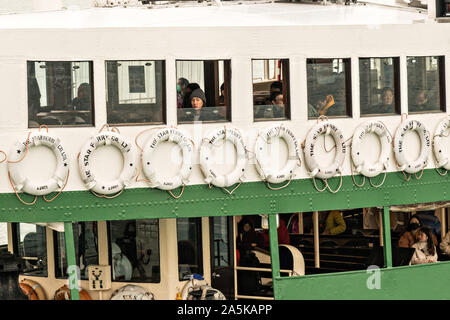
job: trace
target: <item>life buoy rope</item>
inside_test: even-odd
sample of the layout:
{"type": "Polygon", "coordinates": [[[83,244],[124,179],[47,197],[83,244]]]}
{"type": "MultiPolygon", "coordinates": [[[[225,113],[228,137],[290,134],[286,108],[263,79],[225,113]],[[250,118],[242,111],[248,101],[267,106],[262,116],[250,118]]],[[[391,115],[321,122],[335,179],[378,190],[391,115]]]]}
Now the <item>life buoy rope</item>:
{"type": "Polygon", "coordinates": [[[42,195],[46,202],[51,202],[57,198],[62,192],[67,184],[69,176],[69,160],[60,139],[48,133],[48,128],[47,126],[41,126],[38,132],[29,132],[25,141],[20,140],[12,147],[8,162],[8,177],[11,185],[16,195],[21,202],[26,205],[32,205],[36,203],[38,196],[42,195]],[[56,170],[50,179],[43,183],[37,183],[23,175],[20,169],[19,163],[23,161],[27,155],[30,147],[42,145],[50,149],[53,153],[56,159],[56,170]],[[18,192],[23,192],[35,196],[34,201],[30,203],[26,202],[19,196],[18,192]],[[48,200],[45,196],[58,190],[60,191],[52,199],[48,200]],[[44,127],[47,131],[45,134],[39,131],[44,127]]]}
{"type": "Polygon", "coordinates": [[[428,157],[431,150],[431,141],[429,133],[424,124],[416,120],[406,120],[402,121],[397,129],[393,140],[394,144],[394,153],[397,167],[402,171],[410,174],[409,180],[404,173],[406,181],[410,181],[411,174],[415,175],[416,179],[420,179],[423,175],[423,171],[428,162],[428,157]],[[419,135],[421,146],[420,156],[415,160],[411,162],[408,162],[405,157],[404,146],[404,137],[407,131],[415,131],[419,135]],[[421,171],[420,177],[416,177],[419,171],[421,171]]]}
{"type": "Polygon", "coordinates": [[[200,163],[201,169],[205,177],[205,181],[212,189],[212,185],[222,188],[228,193],[231,194],[238,188],[245,178],[244,177],[245,169],[247,162],[247,149],[244,144],[243,137],[237,129],[231,128],[227,128],[224,125],[224,128],[210,133],[207,137],[203,139],[200,149],[200,163]],[[237,155],[237,161],[235,166],[231,173],[222,175],[215,172],[212,166],[212,148],[217,146],[218,141],[222,141],[222,146],[226,141],[230,141],[235,146],[237,155]],[[238,183],[238,184],[230,193],[226,188],[234,185],[238,183]]]}
{"type": "Polygon", "coordinates": [[[337,193],[342,186],[342,166],[344,161],[347,148],[342,131],[335,126],[334,124],[330,123],[326,117],[322,117],[318,120],[317,124],[312,127],[308,133],[306,138],[302,146],[304,150],[305,157],[305,161],[309,170],[309,175],[312,177],[314,185],[317,191],[322,192],[326,189],[333,193],[337,193]],[[314,148],[319,137],[321,134],[331,135],[336,144],[336,155],[332,164],[326,168],[321,167],[318,163],[316,159],[317,156],[314,148]],[[338,188],[334,190],[331,188],[327,180],[328,179],[335,176],[336,174],[340,174],[340,180],[338,188]],[[323,189],[318,189],[315,179],[317,177],[324,181],[325,185],[323,189]],[[319,120],[323,120],[320,123],[319,120]]]}
{"type": "Polygon", "coordinates": [[[295,175],[294,170],[297,166],[301,166],[301,161],[299,153],[299,146],[293,132],[282,124],[280,125],[272,126],[258,133],[255,145],[256,167],[260,176],[266,183],[268,188],[272,190],[280,190],[288,186],[295,175]],[[288,160],[285,166],[281,169],[277,171],[270,167],[270,161],[266,158],[267,148],[273,138],[279,138],[284,140],[288,147],[288,160]],[[287,184],[277,188],[270,185],[272,183],[281,183],[288,180],[287,184]]]}
{"type": "Polygon", "coordinates": [[[114,198],[120,195],[125,187],[129,185],[134,177],[137,170],[135,163],[134,155],[131,143],[120,134],[118,129],[114,128],[110,129],[108,125],[103,125],[98,134],[97,134],[88,140],[81,150],[78,157],[78,161],[81,178],[87,189],[89,189],[95,196],[110,199],[114,198]],[[91,167],[91,157],[94,151],[99,147],[109,145],[114,147],[120,151],[124,160],[124,165],[118,178],[111,181],[102,181],[96,179],[91,167]],[[101,132],[105,127],[107,128],[107,132],[101,132]],[[115,196],[109,196],[113,194],[115,196]]]}
{"type": "Polygon", "coordinates": [[[443,176],[447,175],[448,170],[450,170],[450,161],[449,154],[445,150],[443,143],[442,138],[445,138],[449,136],[450,121],[450,116],[447,116],[440,121],[437,126],[435,132],[433,136],[433,152],[436,162],[436,170],[439,175],[443,176]],[[446,171],[442,173],[438,170],[442,168],[446,171]]]}

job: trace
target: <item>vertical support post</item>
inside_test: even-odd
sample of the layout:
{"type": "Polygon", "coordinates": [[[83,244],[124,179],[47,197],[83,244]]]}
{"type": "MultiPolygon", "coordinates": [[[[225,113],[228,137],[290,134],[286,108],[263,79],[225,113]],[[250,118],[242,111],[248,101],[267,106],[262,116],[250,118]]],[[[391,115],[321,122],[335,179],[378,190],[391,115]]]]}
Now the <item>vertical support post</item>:
{"type": "Polygon", "coordinates": [[[383,240],[384,244],[383,248],[385,265],[388,269],[392,267],[392,255],[391,240],[390,223],[389,206],[385,206],[383,209],[383,218],[382,222],[383,226],[383,240]]]}
{"type": "Polygon", "coordinates": [[[313,214],[313,218],[314,238],[314,254],[315,264],[315,268],[320,268],[320,263],[319,234],[319,212],[314,210],[313,214]]]}
{"type": "Polygon", "coordinates": [[[440,209],[440,213],[441,231],[441,237],[444,238],[446,234],[446,216],[445,218],[446,208],[444,207],[440,209]]]}
{"type": "Polygon", "coordinates": [[[237,249],[236,243],[237,233],[237,225],[236,216],[233,216],[233,233],[232,237],[233,241],[233,263],[234,283],[234,299],[237,300],[237,294],[238,296],[237,287],[238,283],[237,282],[237,255],[236,257],[237,249]]]}
{"type": "Polygon", "coordinates": [[[383,237],[383,214],[381,210],[378,210],[378,214],[379,228],[379,237],[380,247],[382,247],[384,246],[383,237]]]}
{"type": "Polygon", "coordinates": [[[68,273],[69,283],[71,291],[71,300],[79,300],[78,276],[77,268],[72,267],[76,265],[76,259],[74,239],[72,224],[71,222],[64,222],[64,234],[65,238],[66,254],[68,269],[68,273]]]}
{"type": "Polygon", "coordinates": [[[277,291],[277,283],[276,278],[280,277],[280,264],[279,259],[278,240],[278,236],[276,218],[276,214],[268,214],[269,224],[269,229],[270,249],[271,261],[272,273],[272,277],[274,288],[274,298],[277,299],[278,292],[277,291]]]}
{"type": "Polygon", "coordinates": [[[303,218],[303,214],[304,213],[300,212],[298,214],[298,226],[299,234],[304,234],[304,229],[303,218]]]}

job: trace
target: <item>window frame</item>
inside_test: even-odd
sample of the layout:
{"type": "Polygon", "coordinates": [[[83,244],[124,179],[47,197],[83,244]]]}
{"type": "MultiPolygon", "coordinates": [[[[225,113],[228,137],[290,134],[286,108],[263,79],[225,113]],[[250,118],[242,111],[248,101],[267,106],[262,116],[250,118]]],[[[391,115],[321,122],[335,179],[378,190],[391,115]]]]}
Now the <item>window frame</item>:
{"type": "MultiPolygon", "coordinates": [[[[401,86],[400,63],[400,56],[394,57],[370,56],[372,57],[358,57],[358,65],[362,59],[368,59],[370,62],[370,59],[385,59],[389,58],[393,59],[393,64],[394,88],[393,86],[394,92],[394,98],[395,108],[393,113],[367,113],[363,114],[361,107],[361,95],[360,93],[359,100],[360,109],[359,107],[360,117],[371,117],[386,116],[401,115],[401,86]]],[[[359,67],[359,91],[361,94],[361,70],[359,67]]]]}
{"type": "Polygon", "coordinates": [[[116,283],[137,283],[154,284],[158,284],[162,283],[162,276],[161,260],[162,262],[161,255],[161,228],[160,224],[161,218],[148,218],[150,219],[121,220],[112,220],[106,221],[107,238],[108,254],[108,265],[111,266],[111,282],[116,283]],[[111,232],[110,223],[118,221],[123,222],[128,221],[126,222],[134,221],[136,222],[142,220],[150,220],[152,219],[156,219],[158,227],[158,252],[160,272],[159,275],[159,281],[155,282],[143,281],[139,279],[123,280],[114,280],[113,278],[112,265],[113,267],[111,242],[112,240],[111,232]]]}
{"type": "MultiPolygon", "coordinates": [[[[200,263],[198,267],[199,269],[199,274],[203,275],[204,277],[205,270],[205,266],[203,256],[203,241],[202,243],[203,236],[202,217],[190,217],[192,218],[186,217],[188,218],[177,218],[176,221],[176,227],[177,245],[178,248],[178,223],[179,219],[195,219],[195,222],[199,230],[199,231],[196,236],[197,245],[196,248],[198,252],[198,262],[200,263]]],[[[179,281],[183,281],[187,280],[183,278],[180,273],[180,264],[178,263],[179,259],[179,254],[177,250],[177,265],[178,279],[179,281]]]]}
{"type": "Polygon", "coordinates": [[[407,80],[408,78],[408,70],[407,64],[408,58],[421,58],[434,57],[438,58],[438,73],[439,81],[438,79],[439,88],[437,92],[439,93],[439,109],[434,110],[418,111],[410,111],[409,108],[411,102],[408,100],[408,114],[418,114],[435,113],[439,113],[446,112],[446,95],[445,62],[445,53],[440,55],[410,55],[406,56],[406,69],[407,75],[406,73],[407,89],[408,98],[409,100],[409,84],[407,80]]]}
{"type": "MultiPolygon", "coordinates": [[[[306,60],[306,84],[307,88],[306,93],[308,101],[309,101],[308,78],[308,63],[333,63],[333,60],[343,60],[345,68],[345,81],[344,79],[345,87],[346,111],[346,115],[340,115],[336,116],[332,115],[330,116],[326,115],[327,118],[340,119],[353,118],[352,87],[352,57],[335,57],[329,58],[323,57],[319,58],[309,57],[306,60]]],[[[310,117],[307,110],[307,120],[316,120],[320,117],[310,117]]]]}
{"type": "Polygon", "coordinates": [[[90,65],[89,80],[89,84],[91,88],[91,107],[90,111],[91,115],[91,122],[88,124],[83,124],[77,125],[73,124],[65,125],[54,125],[48,124],[50,125],[44,124],[50,128],[78,128],[95,127],[95,90],[94,85],[95,87],[94,80],[94,60],[68,60],[70,61],[64,60],[26,60],[27,76],[26,94],[27,100],[27,128],[30,129],[39,128],[39,126],[29,126],[30,118],[29,106],[28,97],[28,92],[29,84],[28,80],[29,74],[28,67],[29,63],[43,63],[41,62],[50,63],[65,63],[63,62],[72,63],[81,63],[86,62],[90,65]]]}
{"type": "MultiPolygon", "coordinates": [[[[224,85],[224,92],[225,90],[224,99],[224,107],[226,107],[226,120],[205,120],[201,122],[206,124],[215,123],[223,123],[232,122],[232,67],[232,58],[202,59],[182,59],[175,59],[175,78],[178,82],[177,69],[177,62],[206,62],[204,61],[212,62],[216,62],[223,61],[224,65],[224,84],[228,83],[228,85],[224,85]],[[225,103],[228,102],[228,105],[225,103]]],[[[194,121],[180,121],[177,114],[176,121],[177,119],[177,124],[183,125],[188,124],[194,124],[194,121]]],[[[205,94],[206,96],[206,90],[202,89],[205,94]]],[[[220,83],[217,88],[220,90],[220,83]]]]}
{"type": "MultiPolygon", "coordinates": [[[[251,61],[252,79],[251,77],[252,87],[252,105],[253,123],[273,121],[291,121],[291,101],[290,97],[291,93],[290,68],[291,64],[289,58],[252,58],[251,61]],[[282,65],[281,70],[282,81],[281,82],[286,91],[286,95],[283,91],[283,98],[285,106],[285,119],[265,118],[255,118],[254,103],[254,91],[253,87],[254,83],[253,74],[253,61],[260,60],[264,61],[264,69],[270,60],[280,60],[282,65]],[[283,68],[283,64],[285,65],[283,68]]],[[[266,79],[269,81],[277,81],[279,80],[273,79],[266,79]]],[[[270,68],[267,66],[268,70],[270,68]]],[[[266,70],[263,72],[266,73],[266,70]]]]}
{"type": "MultiPolygon", "coordinates": [[[[106,100],[106,117],[108,125],[121,126],[131,126],[154,125],[158,125],[167,124],[167,99],[166,95],[167,90],[166,77],[166,60],[162,59],[143,59],[137,60],[127,59],[125,60],[105,60],[105,86],[106,92],[105,96],[106,100]],[[113,123],[109,121],[108,116],[115,112],[112,110],[121,111],[129,111],[133,112],[137,111],[142,110],[143,106],[138,104],[119,104],[113,108],[112,102],[110,102],[110,90],[108,90],[108,63],[129,62],[151,62],[149,61],[158,62],[162,62],[161,67],[161,72],[162,76],[161,79],[161,90],[162,94],[161,99],[162,121],[144,122],[128,123],[130,122],[120,123],[113,123]]],[[[156,104],[149,104],[152,106],[156,106],[159,104],[155,103],[156,104]]],[[[155,86],[158,84],[155,82],[155,86]]],[[[118,87],[116,88],[118,92],[118,87]]]]}

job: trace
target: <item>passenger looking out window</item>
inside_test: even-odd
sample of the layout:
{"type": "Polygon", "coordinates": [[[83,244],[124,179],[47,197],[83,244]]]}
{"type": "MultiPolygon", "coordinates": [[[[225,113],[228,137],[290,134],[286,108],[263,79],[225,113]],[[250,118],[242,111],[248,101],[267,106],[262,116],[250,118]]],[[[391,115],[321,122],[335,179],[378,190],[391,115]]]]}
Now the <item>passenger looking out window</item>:
{"type": "Polygon", "coordinates": [[[438,56],[420,57],[407,57],[407,72],[409,112],[445,111],[445,79],[444,56],[438,56]]]}
{"type": "Polygon", "coordinates": [[[252,60],[253,84],[254,120],[280,120],[289,119],[290,115],[289,102],[289,59],[265,59],[263,60],[252,60]]]}
{"type": "Polygon", "coordinates": [[[72,126],[76,125],[83,126],[93,125],[93,84],[92,62],[49,61],[45,62],[37,61],[28,61],[27,65],[28,79],[28,113],[29,127],[38,127],[42,125],[65,126],[72,126]]]}
{"type": "Polygon", "coordinates": [[[398,93],[400,91],[399,76],[399,58],[359,58],[360,92],[360,105],[361,115],[370,115],[389,114],[400,113],[400,101],[398,93]]]}
{"type": "Polygon", "coordinates": [[[426,227],[422,227],[417,230],[415,238],[416,238],[416,243],[411,246],[415,249],[415,251],[411,260],[412,265],[418,264],[422,264],[431,263],[437,262],[438,257],[435,244],[433,240],[432,233],[430,229],[426,227]]]}
{"type": "Polygon", "coordinates": [[[222,122],[231,120],[231,64],[230,60],[212,60],[192,61],[185,60],[181,61],[176,61],[176,70],[178,79],[177,96],[177,115],[179,123],[192,123],[193,121],[212,122],[222,122]],[[195,92],[196,97],[202,100],[203,104],[200,108],[197,102],[197,108],[193,108],[191,95],[195,92]]]}
{"type": "Polygon", "coordinates": [[[320,116],[351,116],[351,94],[350,59],[307,59],[307,83],[308,105],[308,118],[316,118],[320,116]]]}

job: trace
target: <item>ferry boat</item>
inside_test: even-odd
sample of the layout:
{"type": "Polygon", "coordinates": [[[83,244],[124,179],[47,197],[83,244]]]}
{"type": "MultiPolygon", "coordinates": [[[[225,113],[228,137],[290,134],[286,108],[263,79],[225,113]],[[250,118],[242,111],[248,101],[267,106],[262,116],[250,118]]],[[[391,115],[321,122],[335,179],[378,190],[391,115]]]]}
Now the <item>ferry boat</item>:
{"type": "MultiPolygon", "coordinates": [[[[428,10],[404,4],[319,2],[223,1],[197,3],[98,1],[94,7],[0,15],[0,90],[2,99],[0,111],[0,149],[5,157],[0,165],[0,214],[3,257],[12,254],[26,263],[17,281],[29,299],[149,299],[423,299],[450,298],[450,291],[443,276],[450,271],[445,244],[448,239],[449,164],[450,36],[446,1],[428,1],[428,10]],[[424,260],[415,256],[420,247],[429,253],[424,260]],[[411,243],[401,244],[407,234],[411,243]]],[[[9,258],[2,258],[0,265],[7,265],[9,258]]]]}

